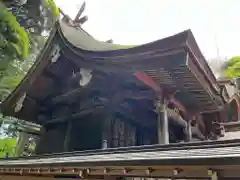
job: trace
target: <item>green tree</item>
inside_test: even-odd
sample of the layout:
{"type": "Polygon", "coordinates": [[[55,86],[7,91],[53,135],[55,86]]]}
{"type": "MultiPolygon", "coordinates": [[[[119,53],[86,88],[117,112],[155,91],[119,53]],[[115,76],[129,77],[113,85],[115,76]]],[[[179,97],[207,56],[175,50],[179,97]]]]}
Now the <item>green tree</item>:
{"type": "Polygon", "coordinates": [[[17,143],[16,139],[12,138],[4,138],[0,139],[0,158],[3,158],[7,153],[8,155],[9,156],[15,156],[15,148],[17,143]]]}
{"type": "Polygon", "coordinates": [[[21,61],[28,55],[29,47],[29,40],[28,33],[25,32],[24,27],[23,29],[17,21],[16,18],[11,12],[7,11],[6,7],[4,5],[0,3],[0,79],[4,76],[4,72],[13,61],[17,59],[17,60],[21,61]]]}
{"type": "Polygon", "coordinates": [[[20,82],[28,70],[32,65],[40,51],[44,45],[46,38],[42,35],[42,31],[47,31],[51,30],[53,23],[59,15],[59,12],[52,0],[35,0],[27,1],[21,5],[17,1],[9,0],[4,0],[3,3],[8,7],[6,8],[1,2],[0,7],[0,73],[0,101],[3,101],[20,82]],[[30,28],[30,24],[26,24],[33,20],[36,24],[30,28]],[[40,22],[40,18],[44,19],[45,26],[42,26],[40,22]],[[41,31],[33,30],[35,28],[44,28],[41,31]],[[41,5],[45,8],[40,8],[41,5]]]}
{"type": "Polygon", "coordinates": [[[240,56],[236,56],[231,58],[223,65],[223,69],[227,77],[232,79],[233,78],[239,78],[240,76],[240,56]]]}
{"type": "Polygon", "coordinates": [[[20,0],[12,0],[9,4],[9,1],[5,1],[5,4],[8,8],[16,17],[21,26],[25,28],[27,30],[26,31],[39,35],[43,32],[51,29],[52,25],[60,13],[53,0],[32,0],[24,1],[24,2],[20,0]]]}
{"type": "MultiPolygon", "coordinates": [[[[20,0],[4,0],[0,2],[0,102],[4,100],[20,82],[34,62],[46,42],[47,37],[43,36],[43,34],[48,34],[52,27],[56,19],[59,15],[59,12],[55,5],[54,1],[50,0],[29,0],[24,3],[20,0]]],[[[25,122],[11,117],[4,117],[0,115],[0,127],[4,122],[4,126],[1,131],[7,137],[15,139],[18,135],[18,128],[26,123],[25,122]]]]}

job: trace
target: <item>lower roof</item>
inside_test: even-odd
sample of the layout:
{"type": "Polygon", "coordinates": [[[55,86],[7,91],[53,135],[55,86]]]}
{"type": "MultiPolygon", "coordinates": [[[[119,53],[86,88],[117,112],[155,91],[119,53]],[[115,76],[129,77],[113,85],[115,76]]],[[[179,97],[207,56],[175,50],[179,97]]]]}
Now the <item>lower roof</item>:
{"type": "Polygon", "coordinates": [[[34,157],[14,158],[5,159],[0,162],[1,174],[20,175],[51,176],[71,175],[75,177],[92,178],[109,176],[134,177],[147,177],[183,179],[213,179],[218,176],[221,178],[237,179],[240,175],[239,171],[240,163],[240,153],[239,140],[223,140],[221,141],[213,141],[193,143],[179,143],[167,145],[156,145],[132,147],[128,147],[78,152],[54,154],[34,157]]]}

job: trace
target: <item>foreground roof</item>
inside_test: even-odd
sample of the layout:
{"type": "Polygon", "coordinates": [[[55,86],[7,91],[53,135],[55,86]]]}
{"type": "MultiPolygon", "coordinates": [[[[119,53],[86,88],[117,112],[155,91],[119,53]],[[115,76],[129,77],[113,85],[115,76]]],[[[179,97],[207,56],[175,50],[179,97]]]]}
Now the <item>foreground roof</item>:
{"type": "Polygon", "coordinates": [[[35,63],[21,83],[5,101],[1,105],[1,109],[3,114],[16,117],[27,120],[35,118],[31,114],[36,114],[40,111],[36,104],[45,101],[52,89],[56,79],[45,74],[50,74],[66,80],[66,77],[71,75],[72,71],[77,68],[85,68],[92,69],[108,73],[136,74],[138,72],[143,72],[150,76],[158,86],[170,92],[174,93],[176,98],[184,104],[188,108],[197,108],[202,112],[209,112],[218,110],[223,107],[224,101],[221,95],[219,86],[214,76],[198,46],[191,31],[188,30],[167,38],[143,45],[135,46],[126,46],[111,44],[104,42],[97,41],[83,30],[75,27],[63,21],[57,23],[51,34],[45,47],[35,63]],[[56,46],[59,46],[61,50],[59,59],[53,62],[52,57],[56,50],[56,46]],[[15,112],[16,105],[18,101],[22,101],[23,107],[20,112],[15,112]]]}
{"type": "Polygon", "coordinates": [[[66,178],[69,177],[80,177],[88,179],[95,178],[102,179],[107,176],[134,177],[140,177],[186,179],[210,179],[214,173],[218,173],[214,175],[224,178],[238,178],[240,175],[239,169],[240,165],[240,153],[239,140],[227,140],[223,141],[215,141],[191,143],[179,143],[167,145],[156,145],[132,147],[126,147],[115,149],[94,150],[69,153],[63,153],[32,157],[18,158],[12,158],[0,161],[0,175],[26,176],[36,176],[49,177],[62,176],[66,178]]]}

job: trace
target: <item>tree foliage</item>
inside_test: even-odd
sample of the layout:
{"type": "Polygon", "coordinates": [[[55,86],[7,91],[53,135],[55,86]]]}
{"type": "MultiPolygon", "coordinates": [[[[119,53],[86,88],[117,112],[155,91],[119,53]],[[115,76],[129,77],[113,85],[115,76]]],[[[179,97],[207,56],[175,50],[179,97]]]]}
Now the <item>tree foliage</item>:
{"type": "Polygon", "coordinates": [[[223,65],[223,69],[227,77],[232,79],[233,78],[239,78],[240,76],[240,56],[236,56],[231,58],[223,65]]]}
{"type": "MultiPolygon", "coordinates": [[[[0,103],[4,100],[20,82],[34,62],[44,45],[47,39],[44,35],[50,31],[54,23],[60,14],[53,0],[2,0],[0,3],[0,103]]],[[[10,117],[3,117],[0,113],[0,127],[2,126],[0,134],[15,139],[18,135],[18,127],[22,126],[26,122],[10,117]]]]}
{"type": "Polygon", "coordinates": [[[25,32],[24,28],[21,27],[16,18],[11,12],[7,11],[7,10],[3,4],[0,4],[0,74],[0,78],[2,78],[4,74],[4,72],[13,61],[17,59],[18,61],[22,61],[28,54],[29,48],[29,40],[27,32],[25,32]]]}
{"type": "Polygon", "coordinates": [[[4,0],[0,5],[0,73],[0,101],[2,101],[20,82],[28,70],[32,65],[37,56],[44,45],[46,38],[43,33],[47,34],[46,32],[50,31],[52,26],[56,19],[59,15],[59,12],[55,4],[52,0],[31,0],[25,1],[17,0],[4,0]]]}
{"type": "Polygon", "coordinates": [[[17,143],[15,138],[4,138],[0,139],[0,158],[6,157],[5,156],[7,153],[8,155],[9,156],[15,156],[15,148],[17,143]]]}
{"type": "Polygon", "coordinates": [[[23,3],[22,4],[20,0],[12,0],[11,3],[4,3],[7,4],[8,8],[16,17],[21,26],[25,28],[26,31],[39,35],[45,31],[51,29],[52,26],[54,22],[58,17],[60,13],[53,0],[28,0],[23,3]]]}

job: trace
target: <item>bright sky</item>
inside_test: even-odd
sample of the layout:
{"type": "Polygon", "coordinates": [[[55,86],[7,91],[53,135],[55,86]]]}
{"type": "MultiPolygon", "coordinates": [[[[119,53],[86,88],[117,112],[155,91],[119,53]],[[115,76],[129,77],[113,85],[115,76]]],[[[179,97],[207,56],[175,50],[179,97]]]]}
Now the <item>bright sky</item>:
{"type": "MultiPolygon", "coordinates": [[[[203,53],[207,59],[212,58],[217,56],[217,43],[219,48],[220,56],[228,57],[240,55],[240,0],[86,0],[86,8],[84,14],[88,16],[89,19],[83,27],[87,31],[97,39],[104,40],[113,39],[116,44],[141,44],[166,37],[182,31],[186,29],[191,29],[203,53]]],[[[57,4],[64,12],[74,18],[83,0],[54,0],[57,4]]]]}

